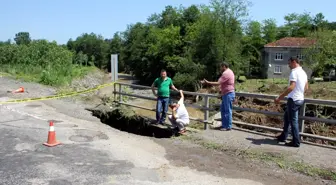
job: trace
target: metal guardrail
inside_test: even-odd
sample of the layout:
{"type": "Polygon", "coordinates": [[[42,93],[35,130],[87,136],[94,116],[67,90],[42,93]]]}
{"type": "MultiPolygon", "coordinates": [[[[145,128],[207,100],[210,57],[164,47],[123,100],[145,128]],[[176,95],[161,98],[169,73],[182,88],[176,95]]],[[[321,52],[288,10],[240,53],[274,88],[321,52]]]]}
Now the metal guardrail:
{"type": "MultiPolygon", "coordinates": [[[[332,100],[309,99],[305,99],[304,103],[300,111],[299,119],[300,129],[300,135],[302,136],[314,138],[329,141],[336,142],[336,138],[328,137],[323,136],[304,133],[304,121],[306,120],[319,122],[331,124],[336,124],[336,120],[332,119],[328,119],[312,117],[305,116],[305,111],[307,103],[308,104],[323,105],[336,106],[336,101],[332,100]]],[[[114,100],[116,101],[116,95],[119,94],[119,100],[117,100],[118,103],[121,104],[135,107],[152,111],[155,111],[155,109],[126,103],[122,101],[122,96],[126,96],[156,101],[156,98],[134,94],[130,94],[122,91],[122,86],[127,86],[133,88],[146,89],[150,89],[152,87],[118,82],[114,84],[114,100]],[[117,90],[117,85],[119,86],[118,91],[117,90]]],[[[210,107],[209,102],[210,98],[218,98],[218,96],[211,94],[193,92],[183,91],[183,93],[187,95],[200,96],[204,97],[204,105],[202,106],[190,104],[186,104],[187,107],[191,107],[203,110],[204,114],[204,119],[190,118],[192,120],[198,121],[204,123],[204,129],[208,129],[208,124],[211,124],[211,120],[209,120],[209,112],[216,109],[210,107]]],[[[233,106],[233,109],[239,111],[243,111],[262,114],[270,116],[283,116],[283,113],[266,111],[241,107],[233,106]]],[[[246,93],[236,92],[236,97],[247,97],[265,99],[274,100],[277,96],[273,95],[246,93]]],[[[234,124],[249,126],[253,127],[273,131],[280,132],[283,130],[279,128],[265,126],[237,121],[233,121],[234,124]]],[[[215,121],[220,121],[219,119],[215,121]]],[[[287,100],[287,98],[284,99],[287,100]]]]}

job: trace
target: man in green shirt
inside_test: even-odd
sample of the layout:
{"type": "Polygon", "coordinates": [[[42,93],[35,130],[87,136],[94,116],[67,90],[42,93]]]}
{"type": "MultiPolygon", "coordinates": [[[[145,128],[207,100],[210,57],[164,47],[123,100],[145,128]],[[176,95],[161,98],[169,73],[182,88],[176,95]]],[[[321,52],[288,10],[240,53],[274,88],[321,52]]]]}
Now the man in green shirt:
{"type": "Polygon", "coordinates": [[[178,92],[179,91],[173,84],[173,82],[171,78],[167,77],[167,74],[165,70],[161,70],[161,77],[157,78],[153,83],[151,87],[152,87],[152,91],[153,93],[157,98],[156,115],[156,119],[157,123],[162,124],[164,124],[166,117],[167,112],[170,99],[170,88],[178,92]],[[156,87],[158,88],[157,93],[155,91],[154,87],[156,87]],[[162,116],[161,114],[162,112],[162,116]]]}

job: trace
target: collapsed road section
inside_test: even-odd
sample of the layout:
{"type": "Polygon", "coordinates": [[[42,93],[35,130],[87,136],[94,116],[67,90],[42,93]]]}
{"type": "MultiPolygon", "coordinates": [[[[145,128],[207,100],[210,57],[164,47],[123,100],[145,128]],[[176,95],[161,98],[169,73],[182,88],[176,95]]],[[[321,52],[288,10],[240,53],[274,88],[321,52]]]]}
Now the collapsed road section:
{"type": "Polygon", "coordinates": [[[153,124],[155,121],[143,116],[136,115],[135,111],[131,109],[121,105],[122,106],[115,105],[112,107],[102,105],[95,108],[88,108],[85,110],[91,111],[93,116],[99,118],[101,122],[114,128],[122,131],[134,134],[139,135],[158,138],[171,138],[174,134],[172,130],[168,128],[163,128],[159,126],[153,124]]]}

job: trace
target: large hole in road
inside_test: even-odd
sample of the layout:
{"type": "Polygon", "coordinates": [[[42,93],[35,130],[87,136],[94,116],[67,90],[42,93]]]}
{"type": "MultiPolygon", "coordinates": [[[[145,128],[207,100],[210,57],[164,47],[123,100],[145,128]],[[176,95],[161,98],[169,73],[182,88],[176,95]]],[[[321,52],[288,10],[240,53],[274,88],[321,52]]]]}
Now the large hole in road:
{"type": "Polygon", "coordinates": [[[137,115],[133,110],[127,107],[123,106],[119,106],[112,109],[105,107],[101,107],[93,109],[86,109],[92,112],[92,115],[100,119],[102,123],[103,123],[112,127],[119,130],[138,135],[159,138],[169,138],[174,135],[172,130],[168,128],[163,128],[159,126],[153,124],[153,120],[148,118],[137,115]]]}

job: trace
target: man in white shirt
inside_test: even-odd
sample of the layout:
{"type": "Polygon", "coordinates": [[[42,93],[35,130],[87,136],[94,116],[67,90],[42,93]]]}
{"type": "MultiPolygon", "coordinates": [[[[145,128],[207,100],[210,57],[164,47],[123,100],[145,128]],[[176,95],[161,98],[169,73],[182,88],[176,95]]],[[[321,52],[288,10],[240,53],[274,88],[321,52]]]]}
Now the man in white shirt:
{"type": "Polygon", "coordinates": [[[293,137],[292,142],[286,144],[287,146],[298,147],[300,146],[300,141],[299,130],[298,119],[299,111],[304,102],[304,94],[308,87],[308,80],[307,75],[300,65],[300,61],[296,57],[292,57],[288,60],[288,64],[291,70],[289,78],[289,86],[280,96],[275,99],[275,103],[279,103],[281,99],[287,96],[287,107],[284,116],[284,124],[283,131],[277,138],[279,142],[285,142],[288,136],[289,126],[291,126],[292,136],[293,137]]]}
{"type": "Polygon", "coordinates": [[[168,118],[174,128],[174,129],[178,129],[178,131],[181,135],[182,134],[185,132],[186,132],[185,126],[189,124],[190,121],[188,112],[184,104],[184,96],[182,90],[180,90],[180,100],[176,103],[172,103],[169,105],[172,110],[172,115],[169,115],[168,118]]]}

